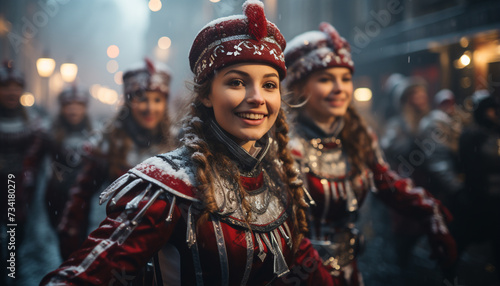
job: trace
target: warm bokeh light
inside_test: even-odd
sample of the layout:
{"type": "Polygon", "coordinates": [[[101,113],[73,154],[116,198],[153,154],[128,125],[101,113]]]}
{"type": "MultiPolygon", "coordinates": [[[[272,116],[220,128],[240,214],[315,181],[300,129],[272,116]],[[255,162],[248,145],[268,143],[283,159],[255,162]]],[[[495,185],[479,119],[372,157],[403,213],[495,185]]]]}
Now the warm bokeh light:
{"type": "Polygon", "coordinates": [[[114,73],[118,70],[119,66],[117,61],[115,60],[112,60],[108,61],[108,62],[106,66],[107,71],[110,73],[114,73]]]}
{"type": "Polygon", "coordinates": [[[78,67],[76,64],[72,63],[65,63],[61,65],[60,70],[61,75],[63,80],[64,81],[69,83],[74,81],[76,78],[78,71],[78,67]]]}
{"type": "Polygon", "coordinates": [[[107,49],[107,53],[108,57],[113,58],[119,57],[118,56],[120,52],[119,47],[115,45],[110,45],[107,49]]]}
{"type": "Polygon", "coordinates": [[[89,90],[92,97],[96,99],[105,104],[112,105],[113,105],[118,102],[118,93],[114,90],[104,86],[102,86],[99,84],[95,84],[91,86],[89,90]]]}
{"type": "Polygon", "coordinates": [[[160,47],[156,46],[154,49],[154,51],[155,59],[162,62],[167,62],[168,59],[170,54],[170,49],[161,49],[160,47]]]}
{"type": "Polygon", "coordinates": [[[470,55],[464,54],[460,57],[460,63],[464,66],[466,66],[470,64],[471,60],[469,56],[470,55]]]}
{"type": "Polygon", "coordinates": [[[220,0],[210,0],[210,2],[215,3],[220,2],[220,0]]]}
{"type": "Polygon", "coordinates": [[[163,36],[165,37],[161,37],[158,41],[158,44],[159,48],[163,49],[167,49],[170,48],[171,44],[171,39],[169,37],[163,36]]]}
{"type": "Polygon", "coordinates": [[[468,47],[469,43],[469,40],[465,37],[461,37],[460,39],[460,43],[461,47],[465,48],[468,47]]]}
{"type": "Polygon", "coordinates": [[[123,72],[121,71],[119,71],[115,73],[114,78],[114,82],[119,85],[122,85],[123,83],[123,72]]]}
{"type": "Polygon", "coordinates": [[[34,105],[35,101],[35,98],[32,93],[27,92],[23,93],[20,99],[21,106],[22,105],[26,107],[29,107],[34,105]]]}
{"type": "Polygon", "coordinates": [[[98,92],[101,87],[99,84],[95,84],[90,87],[89,91],[92,97],[96,98],[97,100],[98,98],[98,92]]]}
{"type": "Polygon", "coordinates": [[[466,89],[470,87],[471,85],[471,78],[469,77],[464,77],[460,79],[460,84],[462,88],[466,89]]]}
{"type": "Polygon", "coordinates": [[[156,12],[160,10],[161,10],[162,6],[162,4],[160,0],[150,0],[148,4],[149,9],[154,12],[156,12]]]}
{"type": "Polygon", "coordinates": [[[97,97],[101,102],[106,104],[111,105],[115,104],[118,100],[118,94],[115,90],[105,87],[100,87],[100,88],[97,93],[97,97]]]}
{"type": "Polygon", "coordinates": [[[37,71],[41,77],[50,77],[52,74],[55,68],[55,60],[51,58],[39,58],[36,62],[37,71]]]}
{"type": "Polygon", "coordinates": [[[372,97],[372,91],[368,88],[357,88],[354,92],[354,97],[356,100],[361,102],[370,101],[372,97]]]}

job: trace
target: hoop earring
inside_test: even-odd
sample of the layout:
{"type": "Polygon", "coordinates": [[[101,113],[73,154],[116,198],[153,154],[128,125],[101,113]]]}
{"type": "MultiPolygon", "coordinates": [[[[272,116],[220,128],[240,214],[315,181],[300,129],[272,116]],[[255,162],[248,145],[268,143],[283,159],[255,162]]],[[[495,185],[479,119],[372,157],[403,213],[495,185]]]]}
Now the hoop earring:
{"type": "MultiPolygon", "coordinates": [[[[305,98],[304,101],[300,102],[296,104],[292,104],[290,103],[286,100],[282,99],[282,102],[287,106],[290,108],[300,108],[306,105],[309,100],[311,96],[310,95],[306,96],[307,95],[302,95],[297,98],[301,99],[299,98],[305,98]]],[[[290,97],[290,101],[293,97],[293,92],[289,91],[291,92],[287,92],[283,97],[283,98],[288,97],[290,97]]]]}

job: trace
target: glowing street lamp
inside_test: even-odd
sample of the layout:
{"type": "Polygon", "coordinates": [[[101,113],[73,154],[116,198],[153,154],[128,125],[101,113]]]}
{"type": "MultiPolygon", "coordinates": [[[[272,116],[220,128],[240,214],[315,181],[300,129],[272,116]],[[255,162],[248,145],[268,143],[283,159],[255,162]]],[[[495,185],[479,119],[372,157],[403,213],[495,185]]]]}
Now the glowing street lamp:
{"type": "Polygon", "coordinates": [[[48,102],[49,94],[49,78],[52,74],[54,72],[55,66],[55,60],[51,58],[39,58],[36,62],[37,71],[40,76],[42,79],[43,90],[42,95],[42,101],[48,108],[49,104],[48,102]]]}
{"type": "Polygon", "coordinates": [[[76,64],[72,63],[65,63],[61,65],[60,70],[60,71],[63,81],[70,83],[74,81],[76,78],[78,71],[78,67],[76,64]]]}
{"type": "Polygon", "coordinates": [[[36,63],[37,70],[39,75],[42,77],[50,77],[52,74],[55,68],[55,60],[51,58],[39,58],[36,63]]]}
{"type": "Polygon", "coordinates": [[[161,0],[150,0],[148,4],[149,9],[154,12],[161,10],[162,6],[161,0]]]}
{"type": "Polygon", "coordinates": [[[354,92],[354,97],[357,101],[361,102],[370,101],[372,98],[372,91],[368,88],[357,88],[354,92]]]}
{"type": "Polygon", "coordinates": [[[34,105],[35,101],[35,98],[32,93],[26,92],[25,93],[24,92],[20,98],[20,103],[24,106],[29,107],[34,105]]]}

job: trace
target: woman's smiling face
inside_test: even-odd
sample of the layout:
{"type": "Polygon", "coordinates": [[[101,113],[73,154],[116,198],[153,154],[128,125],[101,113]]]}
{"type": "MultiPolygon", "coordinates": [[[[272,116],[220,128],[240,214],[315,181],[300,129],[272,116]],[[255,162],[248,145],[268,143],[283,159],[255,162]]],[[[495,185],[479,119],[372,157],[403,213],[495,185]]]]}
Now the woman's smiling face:
{"type": "Polygon", "coordinates": [[[139,125],[143,128],[148,130],[152,130],[159,126],[160,122],[164,119],[167,107],[167,102],[166,95],[160,92],[156,91],[145,91],[142,96],[136,96],[131,99],[130,103],[131,113],[133,117],[139,125]]]}
{"type": "Polygon", "coordinates": [[[229,66],[218,71],[213,77],[211,91],[208,97],[203,100],[203,104],[207,107],[213,108],[215,119],[220,126],[227,132],[232,135],[234,140],[241,146],[247,150],[259,139],[269,131],[275,122],[281,105],[280,80],[277,70],[268,65],[243,63],[229,66]]]}
{"type": "Polygon", "coordinates": [[[348,68],[342,67],[332,67],[312,73],[306,81],[303,91],[304,96],[309,98],[305,108],[306,113],[313,119],[320,122],[331,121],[338,117],[344,116],[349,105],[352,99],[353,91],[352,73],[348,68]]]}

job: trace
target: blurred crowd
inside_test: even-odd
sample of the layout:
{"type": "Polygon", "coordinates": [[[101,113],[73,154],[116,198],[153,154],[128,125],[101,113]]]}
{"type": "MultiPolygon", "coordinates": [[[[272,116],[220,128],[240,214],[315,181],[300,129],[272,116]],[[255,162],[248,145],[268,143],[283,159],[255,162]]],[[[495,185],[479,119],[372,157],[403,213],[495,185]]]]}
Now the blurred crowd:
{"type": "MultiPolygon", "coordinates": [[[[19,101],[26,85],[24,76],[12,61],[6,61],[0,68],[0,169],[2,181],[12,177],[15,186],[15,201],[3,193],[1,197],[2,210],[6,205],[8,210],[2,214],[1,249],[3,262],[8,259],[9,228],[15,223],[15,246],[18,250],[33,239],[29,234],[28,220],[40,215],[48,217],[47,231],[53,232],[57,239],[57,256],[64,260],[77,249],[88,234],[105,215],[102,210],[93,210],[93,203],[102,189],[117,179],[130,168],[147,158],[173,149],[177,143],[178,133],[168,112],[171,70],[148,60],[139,66],[124,73],[123,80],[125,98],[118,112],[107,122],[96,122],[88,108],[89,96],[88,87],[71,85],[58,95],[59,113],[51,118],[40,106],[24,107],[19,101]],[[36,190],[43,190],[42,213],[32,213],[36,190]],[[11,209],[15,216],[9,215],[11,209]]],[[[395,73],[387,79],[384,89],[386,98],[391,98],[384,116],[377,124],[380,145],[391,168],[401,176],[410,178],[437,198],[449,209],[453,217],[450,230],[457,243],[459,258],[471,244],[489,242],[495,263],[493,270],[500,278],[500,142],[500,97],[497,90],[477,90],[462,102],[457,102],[453,90],[445,89],[430,95],[424,79],[395,73]]],[[[395,240],[393,246],[398,266],[408,265],[414,253],[414,249],[425,230],[419,228],[418,222],[391,211],[391,227],[395,240]]],[[[456,264],[442,270],[442,275],[452,283],[462,260],[458,259],[456,264]]],[[[18,270],[31,258],[17,255],[15,263],[18,270]]],[[[8,269],[2,268],[0,285],[8,285],[13,281],[6,278],[8,269]]],[[[365,280],[365,284],[370,286],[370,280],[365,280]]]]}

